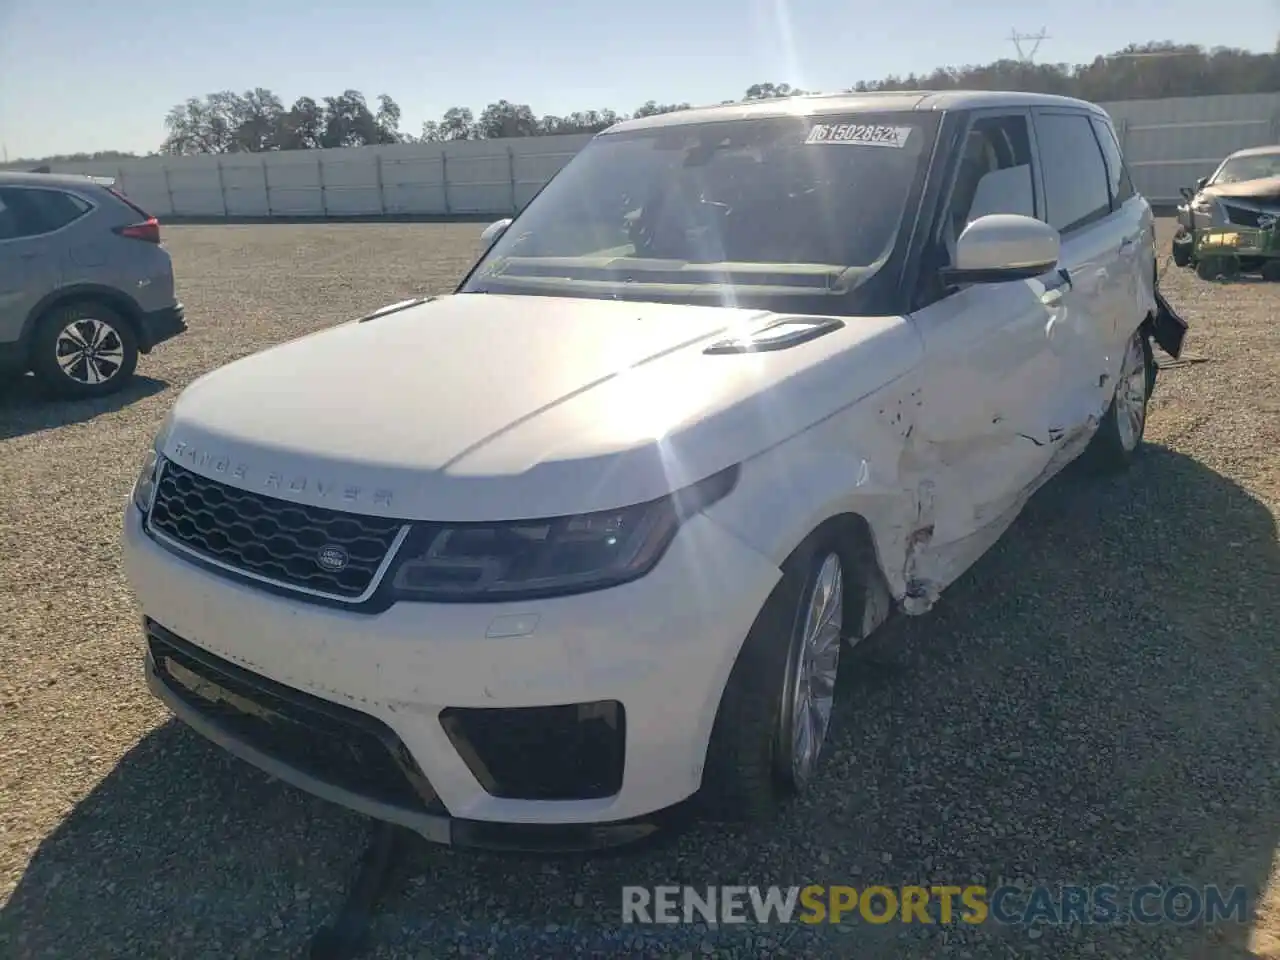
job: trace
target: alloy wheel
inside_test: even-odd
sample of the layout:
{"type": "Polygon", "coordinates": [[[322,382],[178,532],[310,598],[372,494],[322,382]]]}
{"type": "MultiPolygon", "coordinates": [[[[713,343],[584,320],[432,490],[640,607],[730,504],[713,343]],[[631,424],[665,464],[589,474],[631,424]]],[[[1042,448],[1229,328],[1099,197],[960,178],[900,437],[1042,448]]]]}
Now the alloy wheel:
{"type": "Polygon", "coordinates": [[[780,741],[785,752],[790,778],[797,787],[802,785],[812,776],[828,732],[833,708],[842,638],[843,572],[839,556],[829,552],[819,564],[802,616],[799,635],[793,639],[788,667],[780,741]]]}
{"type": "Polygon", "coordinates": [[[55,341],[55,353],[58,366],[66,377],[80,384],[94,386],[108,382],[117,376],[124,365],[125,349],[120,335],[112,325],[96,318],[79,318],[66,325],[59,333],[55,341]]]}
{"type": "Polygon", "coordinates": [[[1146,362],[1141,335],[1136,333],[1128,343],[1122,365],[1114,401],[1117,431],[1121,446],[1127,452],[1133,451],[1141,440],[1144,430],[1147,400],[1147,376],[1146,362]]]}

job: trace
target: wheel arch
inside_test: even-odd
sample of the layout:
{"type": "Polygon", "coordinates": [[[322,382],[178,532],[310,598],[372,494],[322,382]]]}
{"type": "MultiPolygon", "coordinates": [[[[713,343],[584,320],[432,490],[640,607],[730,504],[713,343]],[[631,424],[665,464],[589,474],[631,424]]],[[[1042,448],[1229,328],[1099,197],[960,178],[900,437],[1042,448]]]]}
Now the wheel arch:
{"type": "Polygon", "coordinates": [[[816,545],[829,542],[837,553],[844,568],[842,610],[847,635],[855,639],[863,639],[886,619],[892,607],[891,589],[883,567],[870,521],[859,512],[843,511],[827,516],[795,545],[784,562],[784,569],[809,555],[816,545]]]}
{"type": "Polygon", "coordinates": [[[714,708],[707,712],[696,736],[694,762],[699,783],[698,795],[705,797],[709,774],[716,778],[718,762],[712,751],[717,732],[733,725],[734,710],[742,707],[744,701],[741,694],[731,698],[734,677],[744,675],[773,676],[776,671],[760,669],[763,662],[768,667],[769,649],[760,643],[762,629],[770,632],[787,629],[779,601],[789,598],[789,593],[808,571],[804,568],[815,560],[817,549],[830,544],[840,557],[843,570],[842,614],[845,619],[845,635],[863,633],[869,602],[883,602],[883,608],[877,611],[880,620],[887,616],[891,604],[884,576],[879,564],[870,525],[866,518],[855,512],[844,511],[828,515],[798,539],[780,565],[783,573],[756,615],[749,632],[728,662],[715,688],[714,708]]]}
{"type": "Polygon", "coordinates": [[[30,311],[24,323],[20,340],[25,362],[31,363],[31,347],[38,324],[54,310],[80,303],[100,303],[114,310],[130,327],[131,331],[141,345],[142,333],[140,321],[141,311],[137,303],[130,296],[119,289],[99,284],[83,283],[61,288],[47,295],[30,311]]]}

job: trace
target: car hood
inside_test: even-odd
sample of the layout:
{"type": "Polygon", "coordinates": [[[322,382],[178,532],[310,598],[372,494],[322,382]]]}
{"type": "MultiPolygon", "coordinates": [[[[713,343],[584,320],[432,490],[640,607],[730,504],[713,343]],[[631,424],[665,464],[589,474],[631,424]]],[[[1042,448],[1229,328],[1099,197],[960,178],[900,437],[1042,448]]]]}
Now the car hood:
{"type": "Polygon", "coordinates": [[[1275,201],[1280,202],[1280,176],[1233,183],[1206,186],[1201,193],[1221,198],[1253,199],[1262,202],[1275,201]]]}
{"type": "Polygon", "coordinates": [[[748,333],[779,318],[771,313],[739,309],[562,298],[459,294],[389,311],[294,340],[212,371],[189,386],[175,405],[161,446],[165,456],[199,473],[288,500],[404,519],[466,521],[534,518],[610,509],[655,498],[736,464],[789,437],[901,375],[918,361],[922,347],[914,328],[902,318],[846,318],[842,328],[787,349],[752,353],[703,353],[711,343],[748,333]]]}

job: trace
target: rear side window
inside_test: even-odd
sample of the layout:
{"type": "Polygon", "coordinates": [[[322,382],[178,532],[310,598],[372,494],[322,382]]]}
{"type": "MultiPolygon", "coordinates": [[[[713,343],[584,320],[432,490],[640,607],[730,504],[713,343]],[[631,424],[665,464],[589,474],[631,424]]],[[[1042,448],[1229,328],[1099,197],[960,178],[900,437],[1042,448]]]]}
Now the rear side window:
{"type": "Polygon", "coordinates": [[[44,188],[33,189],[13,187],[0,188],[0,206],[6,211],[0,214],[0,239],[12,239],[42,235],[64,227],[87,213],[93,206],[86,201],[66,192],[44,188]]]}
{"type": "Polygon", "coordinates": [[[1036,114],[1035,125],[1046,196],[1046,215],[1043,219],[1064,234],[1087,225],[1110,214],[1111,206],[1108,171],[1089,117],[1081,114],[1036,114]]]}
{"type": "Polygon", "coordinates": [[[1112,201],[1112,209],[1117,209],[1125,202],[1136,194],[1129,172],[1113,130],[1109,124],[1095,116],[1091,121],[1096,136],[1103,153],[1108,172],[1109,184],[1112,201]]]}

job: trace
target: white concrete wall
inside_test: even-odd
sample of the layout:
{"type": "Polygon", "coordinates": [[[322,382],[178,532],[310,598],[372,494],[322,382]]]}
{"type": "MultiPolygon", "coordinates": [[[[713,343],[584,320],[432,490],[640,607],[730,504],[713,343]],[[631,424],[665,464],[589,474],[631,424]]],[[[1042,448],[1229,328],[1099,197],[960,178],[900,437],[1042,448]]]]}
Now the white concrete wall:
{"type": "Polygon", "coordinates": [[[52,164],[53,171],[113,176],[124,193],[155,216],[256,217],[507,214],[522,206],[590,139],[589,135],[279,152],[52,164]]]}
{"type": "Polygon", "coordinates": [[[1115,123],[1138,190],[1154,201],[1177,200],[1180,186],[1191,186],[1198,177],[1210,174],[1226,155],[1242,148],[1280,143],[1280,92],[1230,96],[1118,102],[1104,105],[1115,123]]]}
{"type": "MultiPolygon", "coordinates": [[[[128,196],[157,216],[228,216],[232,217],[473,214],[499,217],[517,211],[590,139],[590,135],[563,136],[215,156],[151,158],[119,162],[92,162],[52,165],[55,171],[115,176],[128,196]]],[[[1157,203],[1176,200],[1179,188],[1210,172],[1226,154],[1243,147],[1280,142],[1280,93],[1122,102],[1104,105],[1115,120],[1138,190],[1157,203]]]]}

